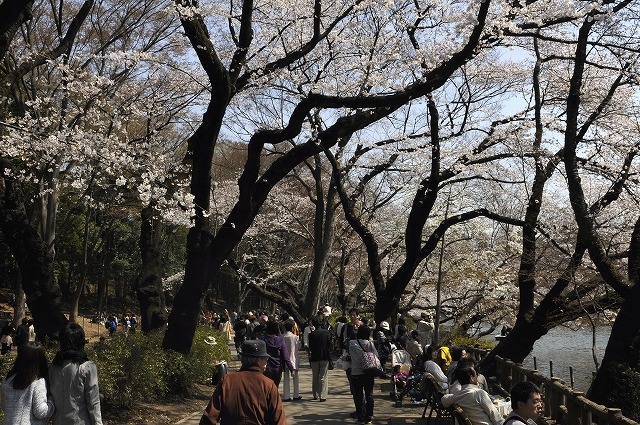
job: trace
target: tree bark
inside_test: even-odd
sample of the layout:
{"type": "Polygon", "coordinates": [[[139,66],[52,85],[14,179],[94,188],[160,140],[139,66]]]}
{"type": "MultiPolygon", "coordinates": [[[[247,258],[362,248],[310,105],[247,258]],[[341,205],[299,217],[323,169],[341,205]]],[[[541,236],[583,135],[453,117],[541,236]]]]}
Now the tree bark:
{"type": "MultiPolygon", "coordinates": [[[[623,414],[637,418],[637,405],[633,399],[628,399],[625,395],[629,393],[628,383],[634,373],[628,373],[630,369],[637,375],[637,371],[640,370],[640,358],[637,353],[640,348],[640,321],[637,316],[637,308],[640,302],[640,281],[637,266],[640,260],[640,217],[636,222],[632,236],[629,252],[629,279],[633,285],[620,309],[613,326],[601,365],[588,392],[588,397],[594,402],[605,405],[618,407],[622,409],[623,414]]],[[[637,388],[638,382],[631,381],[633,386],[637,388]]]]}
{"type": "Polygon", "coordinates": [[[311,317],[316,313],[318,306],[319,296],[324,280],[327,261],[333,241],[335,218],[335,200],[336,192],[333,184],[330,184],[325,201],[324,196],[324,189],[322,185],[320,160],[318,155],[316,155],[316,167],[314,171],[314,176],[316,183],[316,197],[315,201],[316,205],[314,219],[314,260],[310,278],[302,308],[302,314],[306,317],[311,317]]]}
{"type": "Polygon", "coordinates": [[[89,245],[89,224],[91,213],[91,207],[87,202],[85,217],[83,240],[83,251],[81,269],[80,277],[75,289],[72,294],[69,316],[69,321],[77,323],[79,308],[79,304],[84,288],[87,276],[89,263],[89,257],[88,253],[89,245]]]}
{"type": "Polygon", "coordinates": [[[24,291],[22,290],[21,279],[19,269],[16,273],[15,279],[12,280],[12,292],[14,296],[13,301],[14,315],[13,313],[12,326],[16,329],[20,325],[22,320],[26,315],[26,310],[25,306],[26,298],[24,291]]]}
{"type": "Polygon", "coordinates": [[[56,338],[59,331],[67,321],[60,307],[61,297],[60,289],[53,277],[53,260],[50,255],[49,250],[36,230],[29,224],[22,199],[19,183],[10,177],[11,163],[3,157],[0,161],[0,224],[5,240],[17,262],[22,277],[22,286],[26,296],[26,301],[34,320],[34,325],[36,332],[41,339],[56,338]]]}
{"type": "Polygon", "coordinates": [[[22,23],[32,18],[32,8],[34,1],[32,0],[4,0],[0,5],[0,59],[3,59],[14,36],[22,23]]]}
{"type": "Polygon", "coordinates": [[[638,318],[637,309],[640,304],[640,285],[636,284],[632,287],[620,309],[613,326],[601,365],[588,392],[589,399],[597,403],[622,409],[622,413],[626,415],[633,411],[637,412],[637,404],[634,400],[627,397],[629,390],[627,379],[632,379],[633,384],[636,389],[639,381],[630,377],[636,375],[640,369],[640,358],[637,353],[640,348],[640,322],[638,318]]]}
{"type": "Polygon", "coordinates": [[[135,288],[141,312],[141,329],[144,334],[152,331],[165,329],[167,322],[167,313],[162,283],[162,240],[163,226],[160,218],[155,216],[152,206],[147,206],[141,210],[141,229],[139,245],[142,261],[141,271],[135,283],[135,288]]]}

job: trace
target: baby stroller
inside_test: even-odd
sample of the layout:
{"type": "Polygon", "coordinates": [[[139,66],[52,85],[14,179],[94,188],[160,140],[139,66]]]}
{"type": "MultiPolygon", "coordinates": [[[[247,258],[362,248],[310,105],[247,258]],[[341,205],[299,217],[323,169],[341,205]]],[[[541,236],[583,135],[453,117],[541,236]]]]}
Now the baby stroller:
{"type": "Polygon", "coordinates": [[[393,374],[392,378],[393,390],[391,394],[395,401],[395,407],[401,407],[404,396],[408,395],[414,400],[421,400],[427,398],[423,390],[420,385],[424,371],[422,356],[418,356],[415,365],[412,365],[410,356],[408,352],[404,350],[393,350],[392,355],[393,374]]]}

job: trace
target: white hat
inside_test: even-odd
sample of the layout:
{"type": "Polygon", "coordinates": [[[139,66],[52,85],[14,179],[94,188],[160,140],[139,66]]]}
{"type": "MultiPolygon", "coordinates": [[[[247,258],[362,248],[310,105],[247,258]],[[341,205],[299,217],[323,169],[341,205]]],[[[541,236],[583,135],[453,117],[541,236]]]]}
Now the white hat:
{"type": "Polygon", "coordinates": [[[386,321],[384,321],[380,323],[380,327],[386,330],[390,330],[390,326],[388,322],[386,321]]]}
{"type": "Polygon", "coordinates": [[[204,342],[209,345],[216,345],[216,341],[214,336],[207,336],[204,342]]]}
{"type": "Polygon", "coordinates": [[[322,311],[324,316],[330,316],[332,312],[332,308],[328,305],[325,305],[322,311]]]}

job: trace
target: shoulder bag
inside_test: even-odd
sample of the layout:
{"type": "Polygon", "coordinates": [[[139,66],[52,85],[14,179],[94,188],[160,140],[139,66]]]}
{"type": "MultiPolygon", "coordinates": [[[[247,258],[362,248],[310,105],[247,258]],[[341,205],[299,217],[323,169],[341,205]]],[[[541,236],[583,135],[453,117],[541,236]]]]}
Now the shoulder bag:
{"type": "Polygon", "coordinates": [[[374,352],[366,350],[361,343],[359,339],[357,339],[358,343],[361,347],[363,351],[363,371],[365,375],[376,377],[385,375],[379,359],[374,352]]]}

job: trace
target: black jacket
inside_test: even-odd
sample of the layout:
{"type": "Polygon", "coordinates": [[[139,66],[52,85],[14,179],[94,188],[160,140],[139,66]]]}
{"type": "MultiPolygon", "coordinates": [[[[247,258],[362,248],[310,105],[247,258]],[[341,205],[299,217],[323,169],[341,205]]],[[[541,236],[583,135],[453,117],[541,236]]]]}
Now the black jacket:
{"type": "Polygon", "coordinates": [[[309,361],[326,361],[330,360],[331,352],[331,341],[332,339],[331,332],[325,329],[319,328],[310,333],[309,338],[309,342],[310,356],[309,361]]]}

